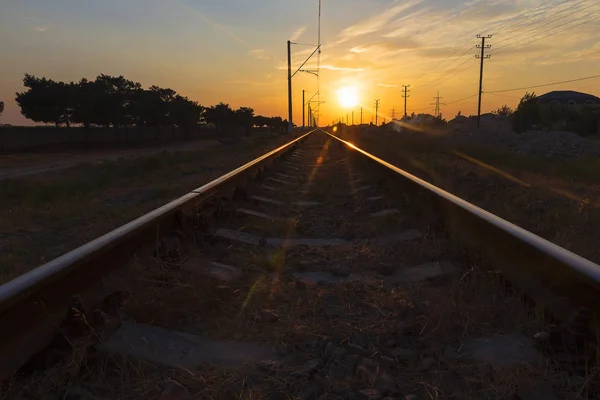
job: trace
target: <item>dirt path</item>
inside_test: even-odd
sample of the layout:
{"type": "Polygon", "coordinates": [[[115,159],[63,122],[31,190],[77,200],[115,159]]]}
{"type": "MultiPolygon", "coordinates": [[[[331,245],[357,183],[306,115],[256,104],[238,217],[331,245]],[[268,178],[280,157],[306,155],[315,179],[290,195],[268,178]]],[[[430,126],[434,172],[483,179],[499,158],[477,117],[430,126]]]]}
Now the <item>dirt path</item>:
{"type": "Polygon", "coordinates": [[[87,153],[73,152],[66,152],[47,154],[26,153],[22,154],[0,155],[0,180],[12,179],[66,169],[85,163],[92,164],[96,164],[101,162],[121,159],[125,159],[163,153],[161,152],[194,151],[205,150],[218,144],[217,140],[198,140],[190,142],[174,144],[156,148],[136,149],[105,151],[87,153]]]}

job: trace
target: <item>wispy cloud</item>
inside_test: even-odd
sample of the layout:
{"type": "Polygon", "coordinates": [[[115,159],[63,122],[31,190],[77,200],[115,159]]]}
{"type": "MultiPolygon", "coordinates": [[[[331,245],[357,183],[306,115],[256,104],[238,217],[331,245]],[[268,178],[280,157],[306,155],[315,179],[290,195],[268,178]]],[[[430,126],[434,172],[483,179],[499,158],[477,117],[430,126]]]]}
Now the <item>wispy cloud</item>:
{"type": "Polygon", "coordinates": [[[345,67],[330,65],[322,65],[321,68],[323,69],[335,71],[364,71],[364,68],[360,67],[345,67]]]}
{"type": "Polygon", "coordinates": [[[369,51],[369,49],[364,47],[360,47],[360,46],[358,47],[354,47],[349,50],[351,51],[349,52],[358,54],[363,53],[369,51]]]}
{"type": "Polygon", "coordinates": [[[306,27],[301,27],[294,31],[290,38],[290,41],[297,41],[303,34],[306,30],[306,27]]]}
{"type": "Polygon", "coordinates": [[[395,88],[399,87],[399,85],[393,84],[378,83],[377,85],[378,87],[389,88],[395,88]]]}
{"type": "Polygon", "coordinates": [[[38,26],[34,28],[35,31],[40,32],[44,32],[48,30],[50,28],[47,26],[38,26]]]}
{"type": "Polygon", "coordinates": [[[398,0],[394,2],[395,5],[388,9],[346,28],[339,34],[339,39],[337,43],[342,43],[353,38],[376,32],[383,28],[398,15],[422,2],[424,0],[413,0],[398,4],[398,0]]]}
{"type": "Polygon", "coordinates": [[[265,49],[253,49],[249,51],[249,52],[252,56],[260,60],[268,60],[271,58],[265,55],[266,51],[265,49]]]}
{"type": "Polygon", "coordinates": [[[230,28],[210,18],[204,13],[199,10],[180,0],[172,0],[172,3],[177,5],[183,8],[185,12],[194,14],[200,18],[215,29],[222,33],[223,33],[235,41],[247,48],[251,47],[248,42],[238,35],[230,28]]]}

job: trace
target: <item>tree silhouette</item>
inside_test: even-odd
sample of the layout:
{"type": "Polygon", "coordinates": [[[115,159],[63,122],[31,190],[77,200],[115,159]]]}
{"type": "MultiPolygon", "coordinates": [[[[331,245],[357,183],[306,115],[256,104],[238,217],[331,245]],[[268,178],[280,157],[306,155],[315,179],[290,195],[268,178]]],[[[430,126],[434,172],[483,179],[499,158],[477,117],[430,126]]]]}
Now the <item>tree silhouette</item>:
{"type": "Polygon", "coordinates": [[[534,125],[540,124],[540,110],[535,92],[531,93],[527,92],[521,99],[516,111],[513,113],[512,122],[513,129],[518,133],[526,131],[534,125]]]}
{"type": "Polygon", "coordinates": [[[491,112],[494,114],[494,115],[502,117],[508,117],[512,115],[514,111],[514,110],[506,104],[491,112]]]}
{"type": "Polygon", "coordinates": [[[170,102],[169,117],[172,124],[174,126],[185,128],[190,128],[200,123],[203,117],[204,108],[196,102],[192,101],[185,97],[178,95],[170,102]]]}
{"type": "Polygon", "coordinates": [[[53,123],[57,126],[63,122],[69,127],[75,104],[73,84],[67,84],[63,82],[57,82],[43,78],[37,78],[33,75],[25,74],[23,82],[28,91],[16,93],[16,101],[20,105],[22,114],[27,118],[36,122],[53,123]]]}
{"type": "Polygon", "coordinates": [[[256,115],[258,116],[254,116],[254,118],[253,125],[259,128],[268,127],[270,127],[270,119],[271,118],[260,115],[256,115]]]}
{"type": "Polygon", "coordinates": [[[102,74],[96,77],[95,84],[97,88],[97,93],[94,117],[94,123],[107,127],[111,125],[116,128],[135,122],[135,116],[131,112],[136,110],[132,103],[137,92],[141,90],[141,84],[124,78],[123,76],[115,77],[102,74]]]}
{"type": "Polygon", "coordinates": [[[23,84],[27,90],[15,95],[23,116],[36,122],[53,123],[57,126],[64,123],[68,128],[73,123],[82,125],[87,128],[94,126],[112,127],[116,129],[133,125],[155,127],[157,139],[162,127],[182,128],[188,132],[190,128],[204,122],[214,124],[218,131],[231,127],[242,127],[248,136],[254,125],[280,131],[287,123],[280,117],[255,116],[252,107],[242,107],[234,111],[228,104],[222,103],[206,108],[184,96],[179,95],[172,89],[151,86],[148,90],[142,89],[141,84],[130,80],[122,76],[118,77],[102,74],[92,81],[83,78],[79,81],[67,83],[25,74],[23,84]]]}
{"type": "Polygon", "coordinates": [[[3,112],[4,110],[4,102],[2,101],[0,101],[0,117],[3,112]]]}
{"type": "Polygon", "coordinates": [[[218,132],[221,132],[225,126],[235,126],[235,113],[228,104],[222,102],[205,110],[205,119],[207,123],[214,124],[218,132]]]}
{"type": "Polygon", "coordinates": [[[96,120],[96,103],[98,96],[98,86],[95,82],[91,82],[84,78],[82,78],[79,83],[73,84],[75,107],[72,116],[72,122],[82,124],[88,129],[96,120]]]}
{"type": "Polygon", "coordinates": [[[143,125],[155,127],[157,129],[163,126],[168,126],[173,125],[169,117],[171,104],[174,100],[176,95],[175,91],[171,89],[164,89],[157,86],[151,86],[149,90],[135,90],[132,95],[132,100],[129,104],[128,108],[128,112],[138,125],[143,125]]]}
{"type": "Polygon", "coordinates": [[[254,124],[254,109],[247,107],[242,107],[235,111],[236,124],[244,128],[245,134],[248,137],[252,128],[254,124]]]}

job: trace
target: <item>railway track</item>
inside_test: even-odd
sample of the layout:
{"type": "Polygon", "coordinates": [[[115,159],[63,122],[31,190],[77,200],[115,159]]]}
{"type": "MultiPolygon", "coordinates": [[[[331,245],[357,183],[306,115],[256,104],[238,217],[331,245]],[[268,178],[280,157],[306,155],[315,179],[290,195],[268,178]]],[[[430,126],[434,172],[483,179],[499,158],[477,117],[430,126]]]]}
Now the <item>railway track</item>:
{"type": "Polygon", "coordinates": [[[396,168],[322,130],[313,131],[139,219],[0,287],[0,370],[4,379],[1,398],[152,398],[339,399],[520,398],[524,399],[593,398],[600,393],[591,338],[595,330],[598,266],[502,220],[396,168]]]}

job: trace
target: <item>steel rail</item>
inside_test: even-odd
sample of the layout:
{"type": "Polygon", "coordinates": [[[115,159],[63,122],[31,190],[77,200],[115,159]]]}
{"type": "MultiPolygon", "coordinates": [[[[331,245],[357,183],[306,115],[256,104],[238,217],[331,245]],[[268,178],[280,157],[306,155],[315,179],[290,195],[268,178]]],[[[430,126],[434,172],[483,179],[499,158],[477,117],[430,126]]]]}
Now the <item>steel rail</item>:
{"type": "Polygon", "coordinates": [[[498,269],[513,283],[519,286],[537,302],[541,302],[553,315],[563,321],[583,325],[582,329],[596,329],[595,322],[592,317],[600,312],[600,266],[528,231],[513,224],[401,169],[328,132],[322,131],[354,151],[365,156],[377,165],[392,173],[397,177],[404,177],[404,182],[411,191],[419,190],[429,194],[437,208],[438,216],[443,219],[449,234],[457,234],[462,242],[484,252],[498,269]]]}
{"type": "Polygon", "coordinates": [[[8,376],[19,368],[33,355],[40,351],[51,342],[58,330],[58,326],[65,316],[74,295],[91,303],[101,301],[108,288],[102,288],[102,279],[117,268],[126,264],[134,253],[144,245],[156,243],[162,234],[170,232],[188,212],[199,209],[210,198],[234,189],[262,170],[316,130],[313,130],[179,198],[128,223],[11,281],[0,286],[0,379],[8,376]]]}

